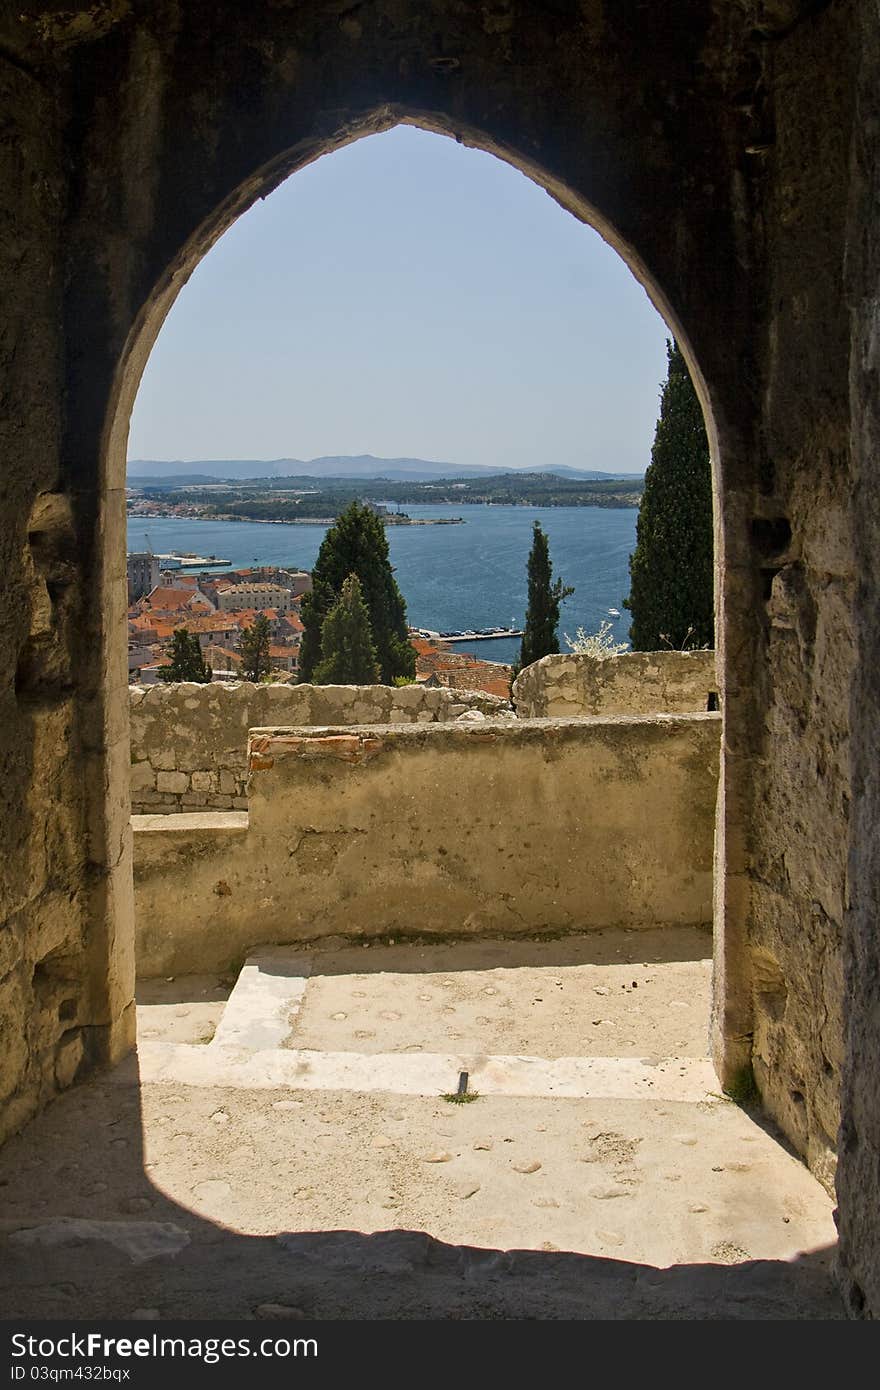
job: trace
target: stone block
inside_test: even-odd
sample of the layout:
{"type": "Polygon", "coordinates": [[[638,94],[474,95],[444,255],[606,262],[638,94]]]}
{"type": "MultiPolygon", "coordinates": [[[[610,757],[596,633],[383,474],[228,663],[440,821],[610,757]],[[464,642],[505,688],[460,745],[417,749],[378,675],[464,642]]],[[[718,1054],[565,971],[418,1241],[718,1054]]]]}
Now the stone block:
{"type": "Polygon", "coordinates": [[[176,764],[176,769],[190,774],[210,768],[215,758],[215,735],[213,730],[202,730],[195,739],[189,730],[183,737],[175,733],[173,740],[176,764]]]}
{"type": "Polygon", "coordinates": [[[4,1099],[17,1089],[26,1070],[28,1058],[27,1029],[29,1005],[17,975],[10,975],[0,983],[0,1099],[4,1099]]]}
{"type": "Polygon", "coordinates": [[[358,724],[379,722],[383,717],[384,712],[374,704],[363,701],[359,701],[351,707],[351,722],[358,724]]]}
{"type": "Polygon", "coordinates": [[[156,784],[159,792],[180,794],[188,790],[189,784],[189,778],[187,774],[182,772],[162,770],[157,773],[156,784]]]}
{"type": "Polygon", "coordinates": [[[60,1089],[65,1089],[73,1083],[83,1058],[84,1049],[81,1030],[76,1029],[66,1032],[56,1047],[55,1064],[55,1077],[56,1083],[60,1089]]]}
{"type": "Polygon", "coordinates": [[[514,701],[520,718],[629,716],[659,713],[698,713],[707,709],[709,693],[716,691],[715,654],[710,651],[627,652],[607,657],[566,654],[550,655],[525,668],[514,683],[514,701]]]}
{"type": "Polygon", "coordinates": [[[210,793],[216,791],[218,782],[217,776],[214,772],[208,771],[193,771],[190,778],[192,790],[196,792],[203,792],[210,793]]]}
{"type": "Polygon", "coordinates": [[[232,795],[237,794],[239,789],[239,780],[233,772],[225,769],[219,772],[219,789],[221,793],[232,795]]]}
{"type": "Polygon", "coordinates": [[[132,793],[156,789],[156,773],[149,762],[144,761],[133,764],[131,768],[130,785],[132,793]]]}
{"type": "Polygon", "coordinates": [[[402,710],[407,709],[419,709],[424,703],[424,692],[417,684],[395,688],[393,694],[393,708],[402,710]]]}

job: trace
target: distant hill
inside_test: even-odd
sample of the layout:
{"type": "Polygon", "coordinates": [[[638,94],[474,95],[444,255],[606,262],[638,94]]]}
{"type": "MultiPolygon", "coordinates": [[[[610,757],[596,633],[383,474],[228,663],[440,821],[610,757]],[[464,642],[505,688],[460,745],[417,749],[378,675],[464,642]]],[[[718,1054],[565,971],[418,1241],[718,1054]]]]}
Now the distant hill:
{"type": "MultiPolygon", "coordinates": [[[[232,460],[164,461],[135,459],[128,462],[128,477],[134,481],[157,483],[173,479],[181,485],[243,479],[300,476],[320,478],[371,479],[381,478],[408,481],[492,476],[521,471],[497,466],[464,466],[407,458],[388,459],[362,455],[358,456],[326,456],[305,461],[296,459],[260,460],[232,460]]],[[[551,468],[541,467],[541,472],[577,480],[629,479],[642,478],[643,474],[600,472],[560,466],[551,468]]]]}

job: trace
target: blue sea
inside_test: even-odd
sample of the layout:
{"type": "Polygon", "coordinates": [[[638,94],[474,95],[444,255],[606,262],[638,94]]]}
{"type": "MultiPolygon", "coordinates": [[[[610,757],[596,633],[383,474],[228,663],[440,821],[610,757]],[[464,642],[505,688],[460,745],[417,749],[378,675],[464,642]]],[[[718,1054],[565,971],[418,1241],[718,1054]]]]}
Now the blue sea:
{"type": "MultiPolygon", "coordinates": [[[[561,650],[567,650],[563,634],[574,636],[577,627],[592,633],[614,608],[622,615],[611,619],[615,640],[628,640],[629,617],[622,602],[629,590],[628,558],[635,544],[637,509],[547,508],[490,505],[438,506],[407,507],[412,518],[464,517],[463,525],[387,528],[391,557],[412,625],[440,631],[523,625],[527,596],[526,565],[532,537],[532,522],[538,519],[548,536],[554,575],[576,589],[562,607],[559,629],[561,650]]],[[[274,565],[312,569],[326,528],[321,526],[131,517],[128,529],[128,549],[142,552],[149,543],[154,552],[191,551],[230,559],[233,566],[274,565]]],[[[487,660],[513,662],[519,655],[519,640],[502,640],[455,645],[457,650],[471,651],[487,660]]]]}

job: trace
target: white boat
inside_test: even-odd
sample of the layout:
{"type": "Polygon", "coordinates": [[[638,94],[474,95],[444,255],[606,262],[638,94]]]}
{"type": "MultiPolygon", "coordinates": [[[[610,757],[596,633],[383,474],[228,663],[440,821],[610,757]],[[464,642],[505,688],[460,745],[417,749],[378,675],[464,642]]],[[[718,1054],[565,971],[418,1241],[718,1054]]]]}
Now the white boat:
{"type": "Polygon", "coordinates": [[[621,616],[620,611],[617,609],[612,607],[607,610],[608,615],[617,618],[621,616]]]}

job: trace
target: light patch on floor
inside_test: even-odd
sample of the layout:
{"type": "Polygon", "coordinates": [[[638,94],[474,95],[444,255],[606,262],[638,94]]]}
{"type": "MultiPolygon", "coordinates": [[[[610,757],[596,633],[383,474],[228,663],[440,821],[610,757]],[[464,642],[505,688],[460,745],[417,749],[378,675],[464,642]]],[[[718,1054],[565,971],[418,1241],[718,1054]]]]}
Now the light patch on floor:
{"type": "Polygon", "coordinates": [[[210,977],[149,982],[140,989],[140,1056],[62,1097],[0,1153],[0,1316],[66,1316],[263,1317],[268,1306],[317,1317],[838,1317],[841,1311],[830,1273],[835,1234],[830,1197],[764,1123],[720,1095],[704,1046],[709,1009],[709,938],[704,932],[609,932],[551,942],[478,942],[255,952],[224,1007],[227,983],[210,977]],[[470,1104],[452,1103],[461,1069],[467,1069],[470,1104]]]}

